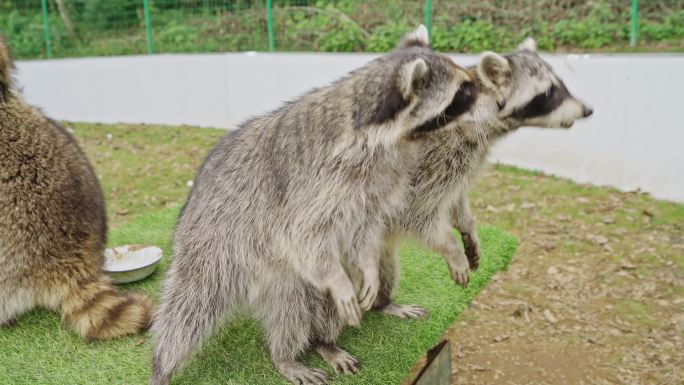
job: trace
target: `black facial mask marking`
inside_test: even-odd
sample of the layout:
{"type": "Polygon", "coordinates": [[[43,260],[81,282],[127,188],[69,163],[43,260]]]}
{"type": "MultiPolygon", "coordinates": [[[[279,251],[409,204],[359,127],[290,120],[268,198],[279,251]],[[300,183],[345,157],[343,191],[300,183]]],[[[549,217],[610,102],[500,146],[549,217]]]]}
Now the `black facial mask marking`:
{"type": "Polygon", "coordinates": [[[523,120],[546,115],[548,114],[558,107],[567,98],[571,96],[563,83],[559,83],[559,85],[553,85],[544,92],[538,94],[528,102],[528,104],[521,108],[514,111],[510,116],[519,120],[523,120]]]}
{"type": "Polygon", "coordinates": [[[454,96],[450,104],[445,108],[443,112],[432,119],[424,123],[413,130],[413,136],[417,136],[418,134],[435,130],[440,128],[446,125],[470,109],[476,98],[477,90],[474,83],[470,82],[463,82],[454,96]]]}

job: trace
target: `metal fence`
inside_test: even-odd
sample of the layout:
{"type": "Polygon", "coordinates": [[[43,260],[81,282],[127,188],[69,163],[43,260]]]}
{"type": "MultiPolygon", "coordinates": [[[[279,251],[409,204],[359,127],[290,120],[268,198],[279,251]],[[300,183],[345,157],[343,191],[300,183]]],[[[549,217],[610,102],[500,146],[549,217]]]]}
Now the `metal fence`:
{"type": "Polygon", "coordinates": [[[684,48],[684,0],[653,0],[643,3],[640,11],[638,0],[425,0],[421,1],[407,0],[384,1],[376,0],[231,0],[0,0],[0,34],[5,35],[18,58],[38,58],[183,52],[262,51],[384,51],[391,48],[399,36],[422,22],[427,26],[438,49],[466,52],[486,49],[505,49],[525,35],[536,36],[542,49],[596,49],[608,46],[633,47],[639,45],[639,29],[645,29],[644,41],[665,41],[676,48],[684,48]]]}

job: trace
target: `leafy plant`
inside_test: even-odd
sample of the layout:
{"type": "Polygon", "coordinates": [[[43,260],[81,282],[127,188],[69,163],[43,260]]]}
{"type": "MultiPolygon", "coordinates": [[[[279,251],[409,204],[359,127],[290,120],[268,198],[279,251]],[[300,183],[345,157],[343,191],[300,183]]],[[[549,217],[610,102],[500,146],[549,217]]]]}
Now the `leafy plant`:
{"type": "MultiPolygon", "coordinates": [[[[433,14],[432,42],[435,49],[452,52],[510,51],[526,37],[535,37],[540,50],[615,50],[627,47],[630,35],[629,7],[613,0],[546,0],[542,2],[503,2],[499,0],[480,0],[472,2],[440,1],[434,3],[433,14]]],[[[423,21],[423,2],[412,0],[274,0],[273,16],[277,51],[357,51],[386,52],[395,48],[400,37],[423,21]]],[[[269,50],[264,1],[246,0],[218,1],[214,0],[150,0],[155,52],[199,52],[269,50]]],[[[58,57],[92,55],[137,54],[146,52],[144,15],[142,9],[142,0],[64,0],[65,10],[60,10],[55,0],[47,0],[54,55],[58,57]]],[[[41,3],[34,0],[0,0],[0,33],[8,38],[16,57],[21,58],[45,57],[41,3]]],[[[644,2],[639,26],[641,44],[652,49],[684,49],[684,3],[672,0],[667,8],[644,2]]]]}
{"type": "Polygon", "coordinates": [[[376,52],[386,52],[395,48],[403,35],[415,28],[404,24],[396,24],[392,23],[376,28],[367,40],[366,49],[367,51],[376,52]]]}

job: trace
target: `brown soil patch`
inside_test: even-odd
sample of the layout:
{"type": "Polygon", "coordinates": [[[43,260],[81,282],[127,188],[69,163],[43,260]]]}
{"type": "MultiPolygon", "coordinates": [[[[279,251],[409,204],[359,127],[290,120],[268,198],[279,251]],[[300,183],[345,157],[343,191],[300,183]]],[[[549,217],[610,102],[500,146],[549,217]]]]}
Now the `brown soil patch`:
{"type": "Polygon", "coordinates": [[[508,271],[500,273],[448,332],[453,345],[454,384],[684,384],[684,213],[682,206],[653,200],[646,195],[580,185],[539,174],[499,167],[485,173],[474,192],[473,208],[479,223],[498,225],[520,238],[520,247],[508,271]]]}

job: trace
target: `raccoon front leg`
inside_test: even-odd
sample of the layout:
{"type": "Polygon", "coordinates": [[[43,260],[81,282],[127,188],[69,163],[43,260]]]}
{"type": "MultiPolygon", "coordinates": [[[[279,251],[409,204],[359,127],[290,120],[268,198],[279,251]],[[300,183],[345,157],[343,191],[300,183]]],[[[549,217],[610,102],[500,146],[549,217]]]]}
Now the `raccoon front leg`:
{"type": "Polygon", "coordinates": [[[463,193],[457,203],[452,210],[452,219],[454,226],[460,232],[464,244],[465,252],[469,262],[470,270],[474,271],[478,270],[480,257],[480,244],[476,229],[476,225],[471,213],[470,207],[466,193],[463,193]]]}
{"type": "MultiPolygon", "coordinates": [[[[348,267],[354,270],[360,270],[363,281],[362,285],[358,293],[358,297],[361,309],[366,312],[371,309],[378,295],[380,286],[379,269],[379,265],[380,251],[384,243],[385,224],[380,221],[375,219],[371,223],[362,227],[363,239],[360,243],[352,247],[348,256],[348,267]]],[[[351,276],[356,280],[355,274],[351,276]]]]}
{"type": "Polygon", "coordinates": [[[330,293],[335,304],[340,317],[349,325],[354,326],[359,326],[362,314],[354,287],[349,277],[341,264],[339,259],[330,255],[327,260],[309,261],[300,264],[299,269],[304,279],[321,291],[330,293]]]}
{"type": "Polygon", "coordinates": [[[379,262],[378,258],[379,254],[377,248],[367,247],[367,250],[363,251],[359,254],[360,258],[357,262],[357,266],[361,270],[363,279],[363,284],[359,293],[358,298],[360,306],[363,311],[367,311],[371,309],[374,302],[378,295],[380,283],[379,274],[379,262]]]}
{"type": "Polygon", "coordinates": [[[377,297],[379,289],[379,273],[377,264],[377,260],[369,261],[363,268],[362,266],[363,278],[363,285],[359,293],[359,303],[362,310],[367,311],[371,309],[374,302],[377,297]]]}
{"type": "Polygon", "coordinates": [[[445,229],[434,235],[428,235],[421,240],[431,249],[441,254],[447,263],[453,280],[462,287],[467,287],[469,280],[469,274],[470,272],[468,259],[458,243],[453,233],[447,224],[445,229]]]}

